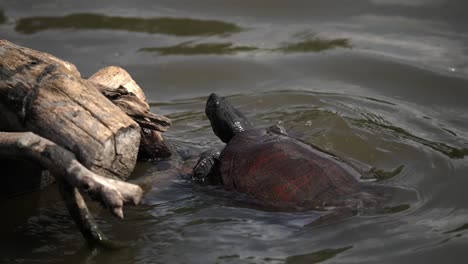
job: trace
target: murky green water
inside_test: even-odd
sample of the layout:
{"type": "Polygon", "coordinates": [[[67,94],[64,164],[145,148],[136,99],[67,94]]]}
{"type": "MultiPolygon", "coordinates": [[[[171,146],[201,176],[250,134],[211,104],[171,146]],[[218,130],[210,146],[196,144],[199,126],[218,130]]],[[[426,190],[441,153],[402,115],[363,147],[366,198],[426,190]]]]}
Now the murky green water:
{"type": "MultiPolygon", "coordinates": [[[[384,214],[360,215],[319,227],[309,226],[318,216],[317,212],[287,213],[264,211],[218,189],[197,186],[176,177],[148,193],[142,206],[127,209],[125,221],[116,221],[103,212],[98,216],[105,233],[132,243],[128,248],[115,252],[89,251],[68,216],[54,188],[0,202],[2,213],[0,256],[1,263],[368,263],[467,263],[468,233],[468,149],[468,43],[466,1],[434,0],[353,0],[278,1],[274,0],[226,1],[207,0],[107,1],[30,1],[0,0],[0,36],[16,43],[51,53],[76,64],[85,77],[108,65],[119,65],[128,70],[145,91],[155,110],[171,117],[175,123],[166,136],[198,151],[223,146],[211,131],[204,114],[205,97],[212,91],[228,96],[258,127],[281,122],[292,135],[340,155],[360,168],[382,179],[381,183],[398,189],[389,202],[395,206],[384,214]]],[[[154,165],[143,163],[138,166],[134,179],[159,175],[154,165]]]]}

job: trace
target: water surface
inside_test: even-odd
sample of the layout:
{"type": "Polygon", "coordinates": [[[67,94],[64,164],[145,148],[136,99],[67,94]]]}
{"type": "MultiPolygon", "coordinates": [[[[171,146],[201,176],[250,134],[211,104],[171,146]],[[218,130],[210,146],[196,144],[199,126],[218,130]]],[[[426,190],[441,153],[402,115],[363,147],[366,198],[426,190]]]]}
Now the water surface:
{"type": "MultiPolygon", "coordinates": [[[[221,141],[215,137],[204,115],[204,104],[209,93],[214,92],[227,96],[258,126],[282,123],[292,135],[343,157],[369,175],[382,179],[378,183],[397,188],[389,203],[391,209],[370,215],[360,215],[317,227],[308,225],[319,216],[318,212],[287,213],[266,211],[220,189],[196,186],[180,178],[171,179],[148,193],[142,206],[127,209],[125,221],[114,220],[103,212],[97,213],[101,228],[113,237],[131,242],[129,247],[118,252],[88,251],[53,186],[43,193],[34,193],[1,202],[0,207],[4,213],[1,228],[0,262],[13,263],[362,263],[466,263],[468,256],[466,249],[468,229],[468,162],[468,65],[467,2],[459,0],[356,0],[278,1],[274,0],[224,1],[207,0],[107,1],[26,1],[0,0],[0,37],[28,47],[48,52],[75,64],[85,77],[107,65],[123,66],[144,89],[155,111],[169,116],[175,122],[166,136],[193,152],[222,147],[221,141]]],[[[140,163],[132,179],[161,175],[152,163],[140,163]]]]}

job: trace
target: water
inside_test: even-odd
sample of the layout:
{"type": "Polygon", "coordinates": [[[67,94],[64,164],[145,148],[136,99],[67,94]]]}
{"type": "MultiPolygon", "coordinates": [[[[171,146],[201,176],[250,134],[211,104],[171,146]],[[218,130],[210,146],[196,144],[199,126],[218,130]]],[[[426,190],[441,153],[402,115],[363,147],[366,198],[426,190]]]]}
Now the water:
{"type": "MultiPolygon", "coordinates": [[[[364,215],[317,227],[307,225],[319,216],[317,212],[290,213],[270,212],[246,204],[236,196],[215,188],[199,187],[178,178],[165,181],[146,195],[143,206],[127,208],[125,221],[116,221],[103,212],[97,213],[101,228],[112,237],[132,242],[129,247],[117,252],[89,251],[69,218],[53,186],[43,193],[34,193],[0,202],[2,212],[0,263],[319,263],[467,263],[468,197],[465,190],[468,185],[468,102],[468,45],[466,1],[430,0],[278,1],[274,0],[224,1],[205,0],[111,1],[23,1],[1,0],[0,36],[21,45],[48,52],[76,64],[83,76],[89,76],[106,65],[118,65],[128,70],[145,91],[155,111],[169,116],[175,122],[166,136],[199,151],[223,146],[214,135],[204,115],[204,105],[207,95],[214,91],[230,98],[258,127],[281,122],[292,135],[342,156],[362,169],[394,177],[381,182],[401,189],[392,200],[403,201],[410,207],[394,214],[364,215]]],[[[152,164],[140,163],[133,178],[159,175],[152,164]]]]}

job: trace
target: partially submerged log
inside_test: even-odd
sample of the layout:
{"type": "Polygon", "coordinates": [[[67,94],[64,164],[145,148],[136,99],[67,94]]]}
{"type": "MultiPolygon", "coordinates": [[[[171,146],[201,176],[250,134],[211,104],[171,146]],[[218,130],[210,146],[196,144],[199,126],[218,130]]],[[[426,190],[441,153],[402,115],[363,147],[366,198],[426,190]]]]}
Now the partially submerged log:
{"type": "Polygon", "coordinates": [[[119,67],[111,66],[100,70],[88,79],[90,81],[96,84],[96,88],[104,95],[140,125],[141,129],[141,141],[138,158],[146,160],[151,159],[166,158],[171,155],[170,147],[165,140],[162,135],[171,125],[171,121],[166,117],[152,113],[143,91],[125,70],[119,67]]]}
{"type": "Polygon", "coordinates": [[[12,158],[20,158],[32,160],[52,173],[60,184],[60,188],[61,194],[69,211],[83,235],[90,245],[99,245],[107,247],[112,246],[114,243],[106,238],[99,229],[88,209],[79,191],[85,193],[100,203],[118,218],[123,219],[123,205],[128,203],[136,205],[141,201],[142,195],[142,189],[136,185],[100,176],[92,172],[77,161],[75,155],[71,152],[59,146],[54,143],[31,132],[12,133],[4,132],[0,132],[0,157],[5,156],[12,158]]]}
{"type": "Polygon", "coordinates": [[[105,207],[109,209],[113,214],[119,218],[123,218],[123,204],[130,203],[135,205],[140,202],[142,195],[142,189],[136,185],[104,177],[100,176],[86,168],[78,161],[73,153],[54,143],[31,132],[23,132],[19,133],[11,132],[0,132],[0,156],[4,156],[28,159],[34,161],[49,171],[56,177],[65,181],[69,184],[98,201],[105,207]]]}
{"type": "MultiPolygon", "coordinates": [[[[99,231],[79,191],[100,202],[119,218],[123,217],[122,205],[129,202],[135,204],[141,199],[141,189],[137,186],[112,179],[126,179],[134,169],[138,153],[146,149],[158,151],[143,151],[148,159],[153,159],[170,156],[170,152],[161,134],[170,126],[170,120],[162,116],[151,113],[143,92],[123,69],[116,67],[107,68],[99,72],[89,80],[82,79],[76,67],[49,54],[18,46],[5,40],[0,40],[0,158],[9,160],[19,157],[24,158],[21,161],[32,165],[31,181],[40,184],[44,182],[33,177],[42,177],[47,174],[35,169],[38,163],[42,168],[49,170],[58,180],[62,196],[69,211],[85,238],[92,244],[107,244],[104,235],[99,231]],[[35,133],[5,133],[1,131],[18,132],[31,131],[35,133]],[[140,142],[146,145],[139,146],[140,142]],[[145,139],[140,141],[142,135],[145,139]]],[[[7,180],[15,179],[10,174],[7,180]]]]}
{"type": "Polygon", "coordinates": [[[79,73],[73,65],[45,53],[18,46],[5,40],[0,40],[0,102],[2,113],[10,126],[8,131],[31,131],[51,140],[75,153],[81,163],[92,170],[102,175],[124,179],[128,177],[133,170],[136,162],[140,139],[140,128],[133,120],[108,100],[88,81],[81,78],[79,73]]]}

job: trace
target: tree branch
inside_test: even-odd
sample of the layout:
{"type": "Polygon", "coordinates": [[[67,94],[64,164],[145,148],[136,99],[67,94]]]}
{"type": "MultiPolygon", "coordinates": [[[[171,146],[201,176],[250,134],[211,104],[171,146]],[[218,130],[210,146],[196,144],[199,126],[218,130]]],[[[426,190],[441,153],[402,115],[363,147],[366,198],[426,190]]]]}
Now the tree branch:
{"type": "Polygon", "coordinates": [[[31,132],[18,133],[0,132],[0,156],[24,158],[28,158],[40,164],[46,169],[50,171],[54,176],[65,181],[82,192],[87,194],[92,198],[98,201],[112,212],[116,217],[123,218],[123,205],[129,203],[137,205],[142,197],[142,191],[140,187],[133,184],[107,178],[98,175],[92,172],[82,165],[78,161],[73,153],[54,143],[31,132]]]}

